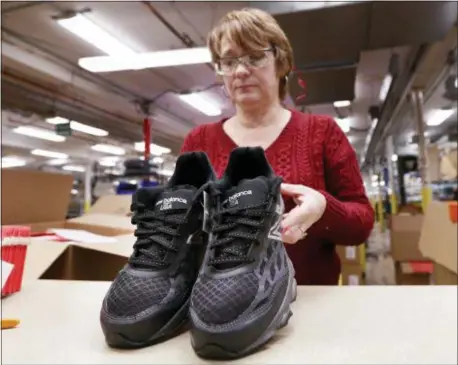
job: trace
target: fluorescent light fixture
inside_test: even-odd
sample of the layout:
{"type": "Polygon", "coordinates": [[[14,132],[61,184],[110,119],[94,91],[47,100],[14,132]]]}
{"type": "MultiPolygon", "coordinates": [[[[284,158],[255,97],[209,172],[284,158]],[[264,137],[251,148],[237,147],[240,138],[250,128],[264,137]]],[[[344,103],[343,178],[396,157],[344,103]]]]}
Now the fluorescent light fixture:
{"type": "Polygon", "coordinates": [[[391,75],[392,74],[387,74],[383,80],[380,91],[379,97],[380,101],[384,101],[385,100],[390,88],[393,78],[391,75]]]}
{"type": "Polygon", "coordinates": [[[393,154],[391,157],[391,161],[394,162],[396,162],[398,159],[398,155],[397,154],[393,154]]]}
{"type": "Polygon", "coordinates": [[[75,131],[101,137],[107,136],[110,134],[105,130],[97,128],[75,121],[70,121],[67,119],[60,117],[56,117],[52,118],[46,119],[47,122],[51,124],[57,125],[58,124],[70,123],[70,128],[75,131]]]}
{"type": "Polygon", "coordinates": [[[100,166],[109,167],[114,167],[116,166],[116,162],[114,161],[107,160],[109,161],[100,160],[99,163],[100,166]]]}
{"type": "Polygon", "coordinates": [[[58,117],[48,118],[46,120],[47,123],[55,125],[60,124],[64,124],[69,122],[69,120],[68,119],[57,116],[58,117]]]}
{"type": "Polygon", "coordinates": [[[25,166],[26,165],[26,161],[22,159],[16,157],[10,156],[12,157],[2,157],[1,160],[1,168],[9,168],[25,166]]]}
{"type": "Polygon", "coordinates": [[[455,81],[454,84],[455,88],[458,88],[458,76],[456,79],[455,77],[455,81]]]}
{"type": "Polygon", "coordinates": [[[179,98],[190,106],[202,113],[209,116],[216,116],[221,115],[222,110],[211,102],[201,95],[196,93],[192,93],[190,94],[178,94],[179,98]]]}
{"type": "Polygon", "coordinates": [[[116,155],[123,155],[125,154],[125,150],[121,147],[105,144],[97,144],[91,147],[94,151],[111,154],[116,155]]]}
{"type": "Polygon", "coordinates": [[[54,166],[64,165],[64,164],[68,163],[68,160],[66,159],[52,159],[47,161],[46,164],[54,166]]]}
{"type": "Polygon", "coordinates": [[[158,174],[161,175],[165,176],[170,177],[173,175],[174,171],[170,169],[163,169],[158,171],[158,174]]]}
{"type": "MultiPolygon", "coordinates": [[[[151,143],[150,146],[150,153],[153,155],[159,156],[163,154],[167,154],[171,152],[171,149],[166,147],[161,146],[153,143],[151,143]]],[[[144,142],[138,142],[134,143],[134,149],[139,152],[143,152],[145,151],[145,147],[144,142]]]]}
{"type": "Polygon", "coordinates": [[[348,100],[343,100],[341,101],[336,101],[333,103],[334,107],[338,108],[347,107],[351,105],[351,102],[348,100]]]}
{"type": "Polygon", "coordinates": [[[80,14],[78,14],[72,17],[57,20],[57,23],[64,28],[105,53],[111,56],[120,56],[125,57],[128,55],[133,55],[136,53],[131,49],[123,44],[117,39],[108,33],[85,16],[80,14]]]}
{"type": "Polygon", "coordinates": [[[111,157],[105,157],[99,160],[99,164],[100,166],[109,167],[114,167],[116,166],[119,159],[119,157],[115,156],[111,157]]]}
{"type": "Polygon", "coordinates": [[[160,157],[157,157],[157,156],[153,158],[152,161],[152,162],[156,164],[160,164],[164,162],[164,159],[160,157]]]}
{"type": "Polygon", "coordinates": [[[96,136],[104,137],[109,135],[109,133],[105,130],[90,126],[89,126],[75,121],[71,121],[70,126],[71,129],[80,132],[96,136]]]}
{"type": "Polygon", "coordinates": [[[67,159],[68,157],[68,155],[64,153],[50,151],[38,149],[35,149],[31,151],[32,156],[33,155],[46,157],[58,159],[67,159]]]}
{"type": "Polygon", "coordinates": [[[151,52],[134,54],[130,53],[124,53],[114,56],[87,57],[79,59],[78,63],[80,67],[92,72],[108,72],[132,70],[137,70],[151,68],[169,67],[208,63],[211,62],[211,53],[207,47],[198,47],[194,48],[188,48],[173,50],[151,52]]]}
{"type": "Polygon", "coordinates": [[[63,136],[58,135],[53,132],[44,129],[28,126],[21,126],[14,129],[13,128],[13,132],[30,137],[37,138],[54,142],[63,142],[67,139],[63,136]]]}
{"type": "Polygon", "coordinates": [[[85,167],[84,166],[76,165],[66,165],[62,167],[63,170],[75,172],[83,172],[85,171],[85,167]]]}
{"type": "Polygon", "coordinates": [[[348,118],[343,118],[345,119],[337,119],[336,121],[337,123],[343,131],[344,133],[348,133],[350,130],[350,124],[348,118]]]}
{"type": "Polygon", "coordinates": [[[451,116],[455,113],[455,109],[438,109],[433,111],[428,115],[427,120],[426,122],[428,126],[438,126],[448,119],[451,116]]]}

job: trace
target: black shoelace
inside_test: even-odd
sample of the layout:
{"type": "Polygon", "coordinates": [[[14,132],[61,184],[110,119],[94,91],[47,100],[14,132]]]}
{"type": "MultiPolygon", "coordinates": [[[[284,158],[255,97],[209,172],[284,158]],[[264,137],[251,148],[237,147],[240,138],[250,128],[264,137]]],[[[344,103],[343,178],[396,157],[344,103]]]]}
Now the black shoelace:
{"type": "Polygon", "coordinates": [[[254,243],[260,243],[260,238],[259,233],[263,225],[263,219],[269,214],[266,210],[268,205],[268,201],[262,203],[242,208],[224,208],[214,213],[212,218],[212,233],[218,238],[211,244],[211,248],[215,249],[216,253],[214,258],[209,261],[209,265],[216,265],[248,263],[253,261],[247,257],[248,248],[254,243]]]}
{"type": "Polygon", "coordinates": [[[167,213],[150,210],[140,203],[136,208],[136,212],[132,219],[132,223],[137,225],[134,235],[138,238],[134,246],[134,252],[129,261],[130,264],[156,269],[166,268],[170,263],[164,259],[168,251],[177,252],[178,248],[174,243],[174,238],[179,236],[178,227],[186,222],[185,214],[188,209],[176,209],[167,211],[167,213]]]}

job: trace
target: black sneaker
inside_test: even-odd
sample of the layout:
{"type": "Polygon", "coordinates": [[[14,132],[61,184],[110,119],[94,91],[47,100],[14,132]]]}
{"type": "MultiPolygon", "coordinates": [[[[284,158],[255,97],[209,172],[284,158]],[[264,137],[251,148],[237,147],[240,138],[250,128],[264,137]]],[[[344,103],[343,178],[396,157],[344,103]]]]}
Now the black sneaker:
{"type": "Polygon", "coordinates": [[[231,359],[241,357],[254,351],[264,344],[275,334],[276,330],[286,325],[291,315],[290,304],[295,298],[296,294],[295,272],[282,242],[280,224],[284,208],[280,192],[281,178],[275,176],[261,148],[237,148],[231,153],[225,174],[221,180],[210,185],[206,205],[210,212],[210,237],[202,267],[192,292],[190,310],[192,347],[200,357],[219,359],[231,359]]]}
{"type": "Polygon", "coordinates": [[[141,188],[135,193],[131,207],[133,214],[132,221],[137,227],[135,234],[137,240],[128,262],[115,279],[104,299],[101,312],[101,325],[108,345],[121,348],[134,348],[146,346],[171,337],[178,333],[187,322],[191,290],[195,282],[205,250],[206,236],[202,231],[203,217],[203,209],[202,192],[208,182],[214,180],[214,173],[206,154],[199,152],[185,153],[178,158],[173,176],[165,187],[141,188]]]}

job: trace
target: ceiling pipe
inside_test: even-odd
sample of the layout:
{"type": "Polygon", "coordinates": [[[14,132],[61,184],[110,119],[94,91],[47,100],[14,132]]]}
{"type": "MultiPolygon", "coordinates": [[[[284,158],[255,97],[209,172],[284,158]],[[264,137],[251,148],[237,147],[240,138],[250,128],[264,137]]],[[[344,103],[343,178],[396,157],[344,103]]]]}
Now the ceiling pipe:
{"type": "Polygon", "coordinates": [[[404,104],[404,102],[408,95],[415,76],[415,73],[421,61],[425,55],[428,45],[422,44],[422,45],[414,47],[412,49],[409,53],[402,72],[393,81],[390,90],[382,107],[379,120],[377,124],[370,140],[364,161],[361,167],[365,171],[368,167],[375,154],[376,149],[390,127],[394,120],[393,116],[397,114],[399,110],[404,104]]]}
{"type": "Polygon", "coordinates": [[[274,15],[310,11],[326,8],[338,6],[349,5],[356,4],[364,2],[369,2],[364,0],[348,1],[326,1],[250,1],[247,6],[258,8],[262,10],[266,11],[274,15]]]}
{"type": "Polygon", "coordinates": [[[28,1],[26,2],[21,2],[20,5],[14,6],[9,7],[5,9],[1,9],[3,10],[1,12],[3,17],[8,14],[29,8],[47,3],[49,2],[47,1],[28,1]]]}
{"type": "Polygon", "coordinates": [[[142,3],[148,8],[151,13],[155,15],[156,18],[174,35],[187,47],[190,48],[195,47],[198,45],[186,34],[181,34],[171,23],[167,21],[157,9],[148,1],[143,1],[142,3]]]}
{"type": "MultiPolygon", "coordinates": [[[[138,123],[134,122],[123,123],[106,114],[103,110],[87,110],[87,104],[84,109],[81,105],[76,105],[71,101],[67,101],[51,97],[43,90],[37,90],[31,91],[26,86],[21,85],[19,81],[3,76],[2,84],[4,91],[2,101],[4,108],[8,108],[19,109],[32,112],[43,115],[43,109],[61,111],[65,117],[73,116],[69,119],[72,119],[84,121],[94,119],[95,114],[99,120],[107,121],[104,125],[99,126],[112,130],[111,137],[127,143],[132,143],[132,141],[140,141],[142,138],[142,131],[141,127],[138,123]],[[18,100],[17,95],[23,95],[19,100],[27,98],[31,101],[28,111],[18,100]]],[[[156,134],[158,144],[169,146],[176,152],[179,147],[176,138],[158,131],[156,134]]]]}
{"type": "MultiPolygon", "coordinates": [[[[191,38],[187,33],[181,33],[168,21],[165,18],[149,1],[143,1],[142,3],[146,6],[153,15],[174,35],[188,48],[192,48],[198,46],[191,38]]],[[[214,72],[214,68],[209,64],[206,65],[214,72]]]]}
{"type": "MultiPolygon", "coordinates": [[[[9,40],[23,52],[27,52],[33,54],[34,56],[43,58],[47,63],[51,62],[57,66],[60,66],[62,71],[69,73],[74,84],[84,82],[87,86],[98,87],[109,93],[122,97],[132,104],[139,105],[151,101],[143,96],[118,85],[99,75],[95,74],[76,66],[71,62],[58,55],[33,41],[27,39],[22,35],[9,29],[2,27],[2,55],[8,50],[4,46],[5,40],[9,40]]],[[[155,105],[155,110],[174,120],[189,129],[195,126],[193,122],[181,117],[170,111],[165,109],[158,105],[155,105]]],[[[17,62],[21,62],[20,58],[17,62]]]]}
{"type": "Polygon", "coordinates": [[[118,85],[110,81],[99,75],[92,73],[77,66],[72,62],[67,60],[61,56],[34,41],[29,39],[22,35],[10,29],[2,27],[2,54],[4,53],[3,46],[3,42],[8,41],[21,49],[25,48],[35,55],[41,55],[46,59],[58,65],[71,72],[76,76],[99,86],[111,93],[132,100],[142,99],[143,96],[118,85]]]}

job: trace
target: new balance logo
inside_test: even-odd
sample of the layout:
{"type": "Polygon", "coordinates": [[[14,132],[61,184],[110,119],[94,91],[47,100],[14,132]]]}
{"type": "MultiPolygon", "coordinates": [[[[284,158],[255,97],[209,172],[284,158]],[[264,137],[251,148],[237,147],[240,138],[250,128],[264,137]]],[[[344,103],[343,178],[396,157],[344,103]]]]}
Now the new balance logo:
{"type": "Polygon", "coordinates": [[[268,238],[271,239],[279,241],[282,241],[281,224],[281,216],[279,216],[279,217],[275,223],[271,228],[268,235],[268,238]]]}
{"type": "Polygon", "coordinates": [[[278,203],[276,207],[276,212],[278,215],[277,219],[273,226],[271,228],[268,235],[268,238],[279,241],[282,241],[281,223],[284,211],[284,204],[283,200],[280,196],[279,199],[278,203]]]}
{"type": "Polygon", "coordinates": [[[170,197],[172,198],[167,198],[160,200],[156,203],[156,207],[157,205],[161,205],[160,210],[165,210],[172,209],[172,204],[175,203],[187,204],[188,203],[186,199],[178,197],[170,197]]]}
{"type": "Polygon", "coordinates": [[[247,191],[242,191],[235,194],[231,196],[222,203],[224,205],[228,203],[229,203],[229,206],[233,206],[238,205],[239,201],[239,198],[242,196],[251,195],[253,194],[252,190],[245,190],[247,191]]]}

